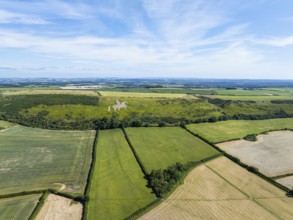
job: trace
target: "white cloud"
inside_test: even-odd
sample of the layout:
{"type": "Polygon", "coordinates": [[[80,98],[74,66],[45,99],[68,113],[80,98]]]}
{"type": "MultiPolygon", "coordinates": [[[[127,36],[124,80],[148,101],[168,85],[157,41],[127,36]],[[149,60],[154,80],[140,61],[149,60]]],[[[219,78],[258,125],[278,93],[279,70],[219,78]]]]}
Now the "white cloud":
{"type": "Polygon", "coordinates": [[[278,37],[273,37],[266,39],[259,39],[255,40],[256,43],[270,46],[283,47],[284,47],[288,46],[293,45],[293,36],[285,36],[287,37],[282,37],[276,38],[278,37]]]}
{"type": "Polygon", "coordinates": [[[36,16],[31,16],[23,14],[10,12],[9,11],[1,10],[0,8],[0,23],[9,23],[26,24],[33,24],[38,25],[46,24],[51,23],[43,19],[36,16]]]}

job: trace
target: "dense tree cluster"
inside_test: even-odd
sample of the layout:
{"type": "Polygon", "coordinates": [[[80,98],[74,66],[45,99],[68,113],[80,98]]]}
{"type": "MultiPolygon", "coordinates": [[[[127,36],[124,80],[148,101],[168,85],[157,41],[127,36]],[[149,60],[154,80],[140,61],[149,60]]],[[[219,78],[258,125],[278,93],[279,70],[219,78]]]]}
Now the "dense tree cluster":
{"type": "Polygon", "coordinates": [[[242,139],[244,139],[250,141],[257,141],[257,135],[255,134],[249,134],[247,135],[242,139]]]}
{"type": "Polygon", "coordinates": [[[157,196],[162,197],[168,192],[170,192],[178,181],[182,178],[182,175],[188,171],[193,165],[193,163],[188,163],[184,165],[178,162],[174,164],[163,170],[152,170],[148,177],[147,176],[149,188],[150,186],[154,191],[157,196]]]}

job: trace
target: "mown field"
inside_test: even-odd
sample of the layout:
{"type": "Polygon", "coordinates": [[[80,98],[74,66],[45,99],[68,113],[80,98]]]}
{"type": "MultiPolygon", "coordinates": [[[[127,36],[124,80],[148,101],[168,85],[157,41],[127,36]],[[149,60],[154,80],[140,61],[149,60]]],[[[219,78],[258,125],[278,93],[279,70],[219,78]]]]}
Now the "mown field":
{"type": "Polygon", "coordinates": [[[222,157],[208,162],[194,169],[186,178],[183,185],[177,188],[173,194],[158,206],[139,219],[229,219],[290,219],[293,214],[293,200],[286,196],[284,191],[281,190],[255,175],[251,173],[224,157],[222,157]]]}
{"type": "Polygon", "coordinates": [[[148,172],[154,169],[164,169],[168,167],[168,166],[177,162],[185,163],[197,161],[205,158],[209,157],[218,153],[215,149],[201,140],[195,137],[183,129],[176,127],[167,127],[163,128],[155,127],[150,128],[126,128],[127,134],[137,153],[148,172]]]}
{"type": "Polygon", "coordinates": [[[29,195],[10,198],[0,199],[0,219],[3,220],[27,220],[30,216],[38,202],[41,195],[39,194],[35,194],[33,195],[29,195]]]}
{"type": "Polygon", "coordinates": [[[155,199],[155,195],[151,193],[150,189],[146,187],[147,182],[144,178],[144,176],[124,136],[123,132],[119,129],[110,130],[100,131],[96,148],[96,160],[94,170],[94,174],[91,181],[90,188],[90,199],[87,214],[88,219],[123,219],[129,216],[138,209],[143,207],[150,203],[155,199]]]}
{"type": "Polygon", "coordinates": [[[224,121],[213,123],[209,123],[193,124],[187,125],[187,128],[193,132],[198,134],[203,137],[212,142],[215,143],[236,139],[242,138],[249,134],[257,134],[268,131],[273,130],[279,130],[287,128],[289,129],[293,129],[293,118],[289,118],[285,119],[279,119],[257,120],[234,120],[224,121]]]}
{"type": "Polygon", "coordinates": [[[9,129],[0,133],[0,157],[1,165],[0,173],[1,177],[0,186],[0,194],[4,194],[50,188],[73,193],[83,193],[91,159],[91,154],[95,131],[75,131],[49,130],[30,128],[17,125],[9,129]]]}
{"type": "Polygon", "coordinates": [[[181,94],[163,93],[148,93],[130,92],[124,92],[106,91],[101,91],[99,92],[102,96],[111,97],[131,97],[148,98],[155,98],[159,97],[162,98],[182,98],[186,97],[186,94],[181,94]]]}

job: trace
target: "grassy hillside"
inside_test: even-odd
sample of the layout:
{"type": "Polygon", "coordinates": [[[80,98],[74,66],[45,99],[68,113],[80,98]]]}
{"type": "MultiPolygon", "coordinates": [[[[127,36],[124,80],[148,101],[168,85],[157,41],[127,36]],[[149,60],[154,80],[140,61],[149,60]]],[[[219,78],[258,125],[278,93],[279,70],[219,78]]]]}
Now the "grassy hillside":
{"type": "Polygon", "coordinates": [[[38,202],[41,195],[35,194],[34,195],[30,195],[17,197],[12,198],[0,199],[0,219],[7,220],[27,220],[33,211],[38,202]]]}
{"type": "Polygon", "coordinates": [[[19,126],[15,126],[7,130],[0,133],[0,151],[1,171],[0,194],[6,194],[14,192],[29,191],[40,189],[52,188],[74,193],[82,193],[84,189],[85,184],[91,159],[91,152],[95,131],[57,131],[31,128],[19,126]]]}
{"type": "Polygon", "coordinates": [[[213,155],[218,153],[216,150],[201,140],[195,137],[181,128],[175,127],[169,127],[161,128],[156,127],[152,128],[127,128],[126,131],[132,143],[142,162],[146,168],[148,172],[154,169],[163,169],[177,162],[185,163],[193,161],[197,161],[213,155]]]}
{"type": "Polygon", "coordinates": [[[119,129],[100,131],[96,151],[96,161],[94,169],[94,174],[91,182],[90,193],[90,198],[88,212],[88,219],[122,219],[129,216],[138,209],[143,207],[151,202],[155,199],[155,195],[151,194],[151,190],[146,187],[147,181],[142,177],[144,176],[129,146],[124,137],[123,132],[119,129]]]}
{"type": "Polygon", "coordinates": [[[279,119],[257,120],[237,120],[223,121],[214,123],[210,123],[194,124],[187,125],[187,128],[214,143],[245,137],[248,134],[257,134],[268,131],[273,130],[278,130],[287,128],[289,129],[293,129],[293,117],[288,119],[279,119]]]}

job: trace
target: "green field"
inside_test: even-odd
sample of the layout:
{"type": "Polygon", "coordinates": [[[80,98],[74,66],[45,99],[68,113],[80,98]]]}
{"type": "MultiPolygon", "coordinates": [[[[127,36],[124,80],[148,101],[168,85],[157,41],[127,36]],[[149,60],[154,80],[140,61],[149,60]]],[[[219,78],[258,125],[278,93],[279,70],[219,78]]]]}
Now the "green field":
{"type": "Polygon", "coordinates": [[[63,191],[74,193],[83,193],[91,159],[91,154],[95,132],[93,131],[62,131],[38,129],[25,127],[17,125],[9,129],[0,133],[0,159],[1,163],[0,170],[1,179],[0,184],[0,194],[4,194],[41,189],[53,188],[58,190],[63,189],[63,191]]]}
{"type": "Polygon", "coordinates": [[[98,92],[103,96],[112,97],[137,97],[141,98],[152,97],[171,98],[182,98],[186,95],[185,94],[181,94],[163,93],[148,93],[130,92],[124,92],[106,91],[102,91],[98,92]]]}
{"type": "Polygon", "coordinates": [[[0,199],[0,219],[3,220],[27,220],[33,211],[38,202],[41,195],[39,194],[33,194],[35,195],[31,195],[16,197],[10,198],[0,199]]]}
{"type": "Polygon", "coordinates": [[[289,129],[293,129],[293,118],[288,118],[286,119],[279,119],[257,120],[236,120],[224,121],[213,123],[209,123],[193,124],[187,125],[187,128],[193,132],[198,134],[201,136],[214,143],[236,139],[245,137],[248,134],[257,134],[268,131],[273,130],[278,130],[287,128],[289,129]]]}
{"type": "Polygon", "coordinates": [[[286,100],[293,99],[293,96],[272,96],[248,95],[213,95],[205,95],[205,97],[212,98],[214,98],[226,100],[232,100],[249,101],[263,101],[280,100],[286,100]]]}
{"type": "Polygon", "coordinates": [[[201,140],[195,137],[183,129],[176,127],[166,127],[162,128],[155,127],[151,128],[127,128],[126,130],[129,137],[142,162],[149,173],[154,169],[164,169],[173,164],[177,162],[180,162],[184,164],[188,162],[200,160],[219,153],[216,150],[201,140]]]}
{"type": "Polygon", "coordinates": [[[147,97],[143,98],[135,97],[120,97],[118,101],[127,103],[127,109],[121,109],[114,112],[113,108],[109,113],[107,107],[116,104],[116,97],[104,97],[100,97],[99,106],[79,105],[59,105],[49,106],[41,105],[28,109],[28,111],[23,111],[23,115],[35,116],[44,111],[48,111],[47,119],[54,120],[68,118],[74,120],[81,118],[85,118],[90,119],[95,118],[110,117],[114,116],[120,119],[129,118],[147,117],[151,118],[164,117],[182,118],[193,119],[200,117],[220,116],[221,114],[217,107],[207,102],[202,101],[198,99],[162,98],[155,98],[147,97]]]}
{"type": "Polygon", "coordinates": [[[0,120],[0,131],[2,129],[6,129],[11,127],[15,125],[15,124],[5,121],[0,120]]]}
{"type": "Polygon", "coordinates": [[[155,199],[155,195],[151,194],[151,190],[146,187],[147,181],[142,177],[144,176],[121,130],[119,129],[110,130],[100,131],[96,151],[96,160],[94,170],[94,174],[90,186],[90,198],[88,210],[88,219],[122,219],[129,216],[138,209],[143,207],[151,202],[155,199]]]}

